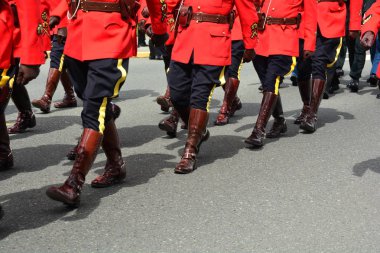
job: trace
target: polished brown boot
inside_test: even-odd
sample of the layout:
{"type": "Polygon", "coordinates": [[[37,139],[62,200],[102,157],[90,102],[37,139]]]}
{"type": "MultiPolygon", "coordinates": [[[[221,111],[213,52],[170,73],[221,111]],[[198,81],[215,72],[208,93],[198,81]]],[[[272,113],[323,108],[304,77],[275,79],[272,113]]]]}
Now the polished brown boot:
{"type": "Polygon", "coordinates": [[[113,119],[107,123],[105,128],[104,133],[102,145],[103,150],[107,158],[107,160],[104,173],[96,178],[91,182],[91,186],[95,188],[101,188],[108,187],[121,182],[125,179],[126,175],[126,171],[125,164],[122,158],[119,138],[116,126],[113,119]]]}
{"type": "Polygon", "coordinates": [[[23,133],[28,128],[33,128],[36,124],[36,119],[32,109],[30,100],[29,95],[24,85],[15,83],[13,85],[12,99],[19,112],[16,122],[12,127],[8,128],[8,134],[23,133]]]}
{"type": "Polygon", "coordinates": [[[236,95],[239,85],[239,80],[235,78],[228,78],[226,83],[223,87],[225,91],[225,94],[222,106],[215,122],[213,123],[216,125],[224,125],[228,124],[229,120],[229,118],[233,116],[236,110],[242,109],[241,108],[241,104],[240,99],[238,99],[236,95]],[[238,101],[235,102],[236,97],[238,101]]]}
{"type": "Polygon", "coordinates": [[[54,103],[54,107],[57,108],[66,108],[77,107],[77,102],[74,91],[72,85],[72,84],[69,78],[67,71],[63,70],[61,74],[61,82],[63,86],[65,93],[63,100],[59,102],[54,103]]]}
{"type": "Polygon", "coordinates": [[[58,84],[61,73],[58,69],[52,68],[49,69],[48,77],[46,82],[46,86],[44,95],[39,99],[36,99],[32,100],[32,104],[34,107],[39,108],[42,112],[47,113],[51,112],[50,111],[51,101],[58,84]]]}
{"type": "Polygon", "coordinates": [[[249,144],[254,147],[262,147],[264,144],[263,139],[264,141],[265,135],[265,129],[268,121],[271,115],[278,97],[275,93],[267,91],[263,92],[263,97],[261,105],[259,114],[254,128],[250,136],[246,139],[245,138],[245,143],[249,144]]]}
{"type": "Polygon", "coordinates": [[[21,133],[25,132],[27,128],[32,128],[36,126],[36,119],[34,114],[33,111],[23,111],[18,113],[18,116],[14,125],[8,128],[8,133],[10,134],[21,133]]]}
{"type": "Polygon", "coordinates": [[[13,167],[13,156],[11,151],[10,144],[9,136],[7,130],[4,112],[0,112],[0,171],[2,171],[10,169],[13,167]]]}
{"type": "Polygon", "coordinates": [[[84,128],[82,135],[81,140],[78,147],[78,153],[72,169],[70,175],[63,185],[59,187],[49,187],[46,192],[47,196],[54,200],[62,202],[70,206],[75,207],[79,206],[80,200],[80,196],[83,184],[84,184],[86,175],[92,166],[97,154],[100,144],[102,140],[102,134],[99,132],[88,128],[84,128]]]}
{"type": "Polygon", "coordinates": [[[188,135],[184,150],[180,162],[176,165],[175,169],[175,173],[181,174],[185,174],[190,173],[197,168],[196,163],[196,156],[200,148],[201,143],[207,140],[209,136],[209,132],[206,128],[208,120],[208,112],[203,110],[197,109],[192,108],[190,111],[188,135]]]}
{"type": "Polygon", "coordinates": [[[170,99],[170,90],[168,85],[165,92],[165,94],[157,97],[157,105],[158,103],[161,107],[161,110],[165,112],[168,112],[171,106],[172,108],[173,106],[173,105],[170,99]]]}
{"type": "Polygon", "coordinates": [[[299,116],[295,119],[294,124],[301,124],[302,121],[304,121],[306,115],[309,109],[311,92],[311,80],[309,79],[307,80],[299,80],[298,82],[298,86],[301,97],[303,103],[303,107],[301,112],[299,116]]]}
{"type": "Polygon", "coordinates": [[[277,100],[277,101],[274,107],[272,115],[274,117],[274,121],[272,126],[270,130],[266,135],[267,138],[279,138],[281,134],[286,133],[287,129],[286,121],[284,117],[283,111],[281,97],[279,93],[277,100]]]}
{"type": "Polygon", "coordinates": [[[161,130],[166,131],[167,135],[174,138],[175,137],[176,137],[177,132],[177,128],[179,119],[179,115],[176,109],[173,108],[170,115],[162,120],[163,121],[160,121],[158,125],[161,130]]]}
{"type": "Polygon", "coordinates": [[[304,120],[304,121],[301,122],[300,128],[306,131],[307,132],[312,133],[316,131],[317,127],[317,114],[318,110],[325,88],[325,80],[318,79],[314,79],[312,84],[312,88],[311,99],[309,109],[304,120]]]}
{"type": "MultiPolygon", "coordinates": [[[[112,102],[110,102],[111,108],[112,117],[114,121],[120,116],[121,112],[121,110],[119,106],[112,102]]],[[[76,156],[78,151],[79,141],[78,141],[77,145],[72,148],[67,154],[66,156],[68,160],[75,160],[76,156]]]]}

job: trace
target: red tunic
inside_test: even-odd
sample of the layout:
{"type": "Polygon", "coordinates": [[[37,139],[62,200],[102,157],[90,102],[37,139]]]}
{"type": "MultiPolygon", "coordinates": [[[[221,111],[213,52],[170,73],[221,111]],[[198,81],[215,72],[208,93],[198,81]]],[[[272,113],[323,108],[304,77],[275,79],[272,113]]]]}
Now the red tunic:
{"type": "MultiPolygon", "coordinates": [[[[315,51],[317,21],[316,18],[316,0],[297,0],[291,1],[273,0],[271,1],[265,1],[260,11],[268,16],[266,17],[281,18],[295,18],[298,14],[304,10],[303,21],[303,31],[302,35],[305,39],[304,50],[315,51]]],[[[256,53],[263,56],[276,55],[299,56],[299,40],[300,32],[295,25],[266,25],[265,30],[263,31],[259,31],[258,40],[258,45],[256,49],[256,53]]]]}
{"type": "MultiPolygon", "coordinates": [[[[377,1],[368,9],[363,18],[361,30],[361,36],[363,36],[366,32],[370,31],[374,33],[376,37],[380,28],[380,1],[377,1]]],[[[379,65],[376,72],[376,76],[380,79],[380,63],[379,65]]]]}
{"type": "MultiPolygon", "coordinates": [[[[116,12],[109,13],[105,12],[90,11],[86,12],[79,10],[76,15],[76,17],[68,22],[68,36],[66,41],[64,54],[81,61],[90,60],[110,58],[129,58],[135,55],[137,50],[136,35],[136,22],[130,18],[126,21],[121,18],[121,14],[116,12]]],[[[153,27],[157,33],[163,33],[167,30],[163,22],[159,21],[161,17],[161,5],[160,0],[150,0],[147,5],[152,5],[150,9],[151,16],[154,18],[153,27]]],[[[61,4],[56,12],[62,19],[66,14],[67,6],[61,4]]],[[[103,0],[100,2],[106,2],[115,3],[119,0],[103,0]]]]}
{"type": "Polygon", "coordinates": [[[27,65],[38,65],[43,64],[45,60],[41,37],[37,33],[37,28],[40,23],[40,0],[20,0],[8,1],[0,0],[1,6],[1,27],[0,64],[1,68],[8,68],[11,60],[9,52],[13,52],[12,56],[20,58],[20,63],[27,65]],[[15,29],[12,23],[13,19],[10,15],[10,11],[9,6],[4,6],[12,3],[17,6],[20,28],[15,29]]]}
{"type": "MultiPolygon", "coordinates": [[[[336,38],[345,36],[346,18],[346,5],[338,2],[318,2],[317,12],[318,24],[322,35],[327,38],[336,38]]],[[[363,4],[363,0],[350,0],[350,17],[349,30],[360,30],[361,11],[363,4]]]]}
{"type": "MultiPolygon", "coordinates": [[[[192,55],[195,64],[205,65],[224,66],[231,64],[231,32],[228,24],[220,24],[205,22],[201,22],[197,23],[195,20],[191,20],[189,27],[185,28],[179,26],[178,33],[173,49],[172,56],[172,60],[184,63],[188,63],[192,55]]],[[[252,0],[212,0],[208,1],[200,0],[189,0],[185,2],[187,6],[192,6],[194,12],[201,12],[209,14],[229,15],[234,5],[236,5],[240,20],[243,33],[243,38],[246,49],[253,49],[256,44],[256,29],[258,20],[256,11],[252,0]]]]}

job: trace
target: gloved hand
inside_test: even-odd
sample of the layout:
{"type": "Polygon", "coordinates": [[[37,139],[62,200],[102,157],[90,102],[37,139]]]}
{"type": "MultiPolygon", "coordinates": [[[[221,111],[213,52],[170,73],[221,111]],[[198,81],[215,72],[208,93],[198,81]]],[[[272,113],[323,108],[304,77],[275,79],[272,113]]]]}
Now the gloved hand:
{"type": "Polygon", "coordinates": [[[51,16],[49,20],[49,25],[50,29],[52,29],[57,25],[59,24],[60,20],[61,19],[57,16],[51,16]]]}
{"type": "Polygon", "coordinates": [[[244,52],[243,58],[243,62],[246,63],[251,61],[255,58],[256,54],[254,50],[255,49],[246,49],[244,52]]]}
{"type": "Polygon", "coordinates": [[[63,28],[59,28],[57,32],[57,38],[58,42],[60,45],[64,44],[65,39],[66,41],[67,33],[67,28],[65,27],[61,27],[63,28]]]}
{"type": "Polygon", "coordinates": [[[146,29],[145,30],[146,20],[142,19],[143,20],[138,21],[138,27],[139,31],[145,31],[146,29]]]}
{"type": "Polygon", "coordinates": [[[41,66],[39,65],[27,65],[21,64],[16,78],[16,82],[20,84],[25,85],[29,83],[29,82],[37,77],[40,71],[39,67],[41,66]]]}
{"type": "Polygon", "coordinates": [[[373,46],[373,45],[375,41],[375,36],[373,32],[371,31],[367,31],[363,36],[360,42],[363,47],[367,49],[368,49],[373,46]]]}
{"type": "Polygon", "coordinates": [[[141,12],[141,15],[145,18],[149,18],[150,15],[149,10],[147,7],[144,7],[141,12]]]}
{"type": "Polygon", "coordinates": [[[314,52],[313,51],[305,50],[304,49],[303,56],[303,60],[305,60],[309,58],[313,55],[314,52]]]}
{"type": "Polygon", "coordinates": [[[148,25],[145,31],[146,35],[150,38],[152,38],[153,34],[152,26],[150,25],[148,25]]]}
{"type": "Polygon", "coordinates": [[[161,35],[155,34],[154,33],[151,37],[152,42],[155,47],[160,47],[164,46],[166,41],[167,41],[169,37],[168,33],[164,33],[166,34],[159,34],[161,35]]]}

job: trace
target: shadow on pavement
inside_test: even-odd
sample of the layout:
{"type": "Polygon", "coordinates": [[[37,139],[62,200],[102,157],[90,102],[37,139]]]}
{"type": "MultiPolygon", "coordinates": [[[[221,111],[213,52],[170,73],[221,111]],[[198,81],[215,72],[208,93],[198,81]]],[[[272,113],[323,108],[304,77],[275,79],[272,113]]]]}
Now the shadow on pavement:
{"type": "MultiPolygon", "coordinates": [[[[46,189],[50,186],[13,193],[6,195],[0,196],[0,202],[2,204],[5,214],[4,218],[0,223],[0,241],[11,234],[20,231],[34,229],[45,226],[60,219],[67,221],[74,221],[84,219],[88,217],[99,206],[101,199],[112,195],[116,193],[121,189],[125,187],[131,187],[149,182],[149,180],[157,175],[165,168],[174,168],[175,163],[167,161],[174,158],[174,156],[165,154],[153,153],[146,153],[131,156],[124,158],[127,165],[127,180],[122,184],[116,185],[112,187],[100,189],[95,189],[90,187],[91,178],[87,178],[85,186],[83,188],[80,207],[73,210],[60,203],[49,199],[45,194],[46,189]]],[[[104,162],[97,163],[92,167],[104,166],[104,162]]],[[[101,169],[96,171],[100,174],[103,170],[101,169]]]]}
{"type": "Polygon", "coordinates": [[[370,159],[366,161],[361,162],[357,164],[353,167],[353,173],[355,176],[362,177],[368,169],[376,173],[380,173],[380,165],[379,167],[380,161],[380,157],[377,158],[373,159],[370,159]]]}

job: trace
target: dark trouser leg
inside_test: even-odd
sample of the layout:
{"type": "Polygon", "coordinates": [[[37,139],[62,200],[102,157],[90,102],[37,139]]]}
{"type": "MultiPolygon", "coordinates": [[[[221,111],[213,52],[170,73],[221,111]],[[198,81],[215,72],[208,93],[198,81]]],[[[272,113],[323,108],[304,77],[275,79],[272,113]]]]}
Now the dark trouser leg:
{"type": "MultiPolygon", "coordinates": [[[[165,112],[168,112],[171,106],[172,108],[173,106],[170,99],[170,90],[168,85],[164,94],[157,97],[157,103],[161,106],[161,110],[165,112]]],[[[171,56],[173,45],[168,45],[170,46],[165,46],[164,51],[163,57],[164,61],[165,70],[166,76],[169,69],[171,58],[171,56]]]]}

